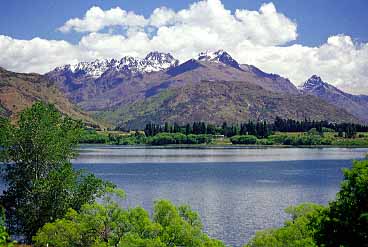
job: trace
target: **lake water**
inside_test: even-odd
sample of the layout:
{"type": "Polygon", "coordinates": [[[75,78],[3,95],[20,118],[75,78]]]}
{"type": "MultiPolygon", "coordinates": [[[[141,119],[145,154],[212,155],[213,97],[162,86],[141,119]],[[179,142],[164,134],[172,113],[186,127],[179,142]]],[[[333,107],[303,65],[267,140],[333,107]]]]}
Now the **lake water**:
{"type": "Polygon", "coordinates": [[[255,231],[266,228],[281,226],[287,217],[284,211],[286,207],[304,202],[311,202],[323,204],[334,198],[342,178],[341,168],[351,167],[351,160],[363,158],[368,149],[326,148],[243,148],[239,147],[191,148],[162,148],[140,147],[94,146],[82,146],[80,156],[73,162],[76,168],[84,168],[104,179],[109,180],[127,192],[127,199],[120,204],[127,207],[133,207],[139,204],[151,212],[153,203],[156,199],[169,199],[177,204],[190,204],[192,208],[200,213],[204,226],[204,230],[211,236],[222,240],[229,246],[241,246],[249,240],[255,231]]]}

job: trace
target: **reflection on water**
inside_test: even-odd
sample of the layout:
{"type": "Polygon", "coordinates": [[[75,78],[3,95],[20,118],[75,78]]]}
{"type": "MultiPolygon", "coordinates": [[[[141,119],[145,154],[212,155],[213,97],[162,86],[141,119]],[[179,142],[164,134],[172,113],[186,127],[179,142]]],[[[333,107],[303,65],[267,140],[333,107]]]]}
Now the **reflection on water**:
{"type": "Polygon", "coordinates": [[[349,149],[331,148],[325,149],[271,148],[264,149],[252,148],[214,148],[184,149],[162,148],[83,146],[81,150],[81,154],[74,162],[76,168],[83,168],[91,171],[103,178],[111,181],[127,192],[127,199],[120,203],[124,206],[133,206],[140,205],[151,211],[153,202],[157,199],[169,199],[178,204],[183,203],[190,204],[195,210],[199,211],[205,227],[205,231],[211,236],[224,240],[226,244],[233,246],[241,246],[258,230],[270,227],[280,226],[287,217],[283,210],[288,206],[308,201],[325,204],[335,196],[342,178],[341,168],[351,166],[351,159],[363,158],[368,149],[349,149]]]}
{"type": "Polygon", "coordinates": [[[197,148],[179,148],[157,147],[135,147],[113,146],[103,146],[85,145],[80,148],[81,155],[75,162],[82,163],[140,163],[144,162],[161,163],[189,163],[194,162],[198,163],[209,162],[238,162],[261,161],[274,161],[297,160],[316,160],[347,159],[362,158],[368,149],[362,148],[353,149],[345,148],[257,148],[235,147],[213,147],[209,148],[205,147],[197,148]]]}

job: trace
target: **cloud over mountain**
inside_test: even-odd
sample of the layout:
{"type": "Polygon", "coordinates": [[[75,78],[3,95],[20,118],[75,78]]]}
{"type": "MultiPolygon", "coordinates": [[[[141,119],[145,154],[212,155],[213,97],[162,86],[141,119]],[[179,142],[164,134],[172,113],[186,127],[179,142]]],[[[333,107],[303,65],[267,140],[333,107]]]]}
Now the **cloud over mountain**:
{"type": "Polygon", "coordinates": [[[238,9],[232,12],[225,7],[220,0],[204,0],[192,4],[187,8],[177,11],[164,7],[157,8],[150,15],[146,17],[137,13],[127,11],[119,7],[104,10],[97,6],[91,7],[83,16],[67,20],[58,30],[65,33],[70,32],[80,32],[83,36],[77,44],[72,44],[66,41],[56,41],[37,38],[30,40],[19,40],[0,35],[0,65],[8,69],[25,72],[39,72],[43,73],[63,64],[92,60],[98,58],[118,58],[128,55],[142,57],[149,52],[156,50],[164,52],[169,52],[182,61],[192,57],[202,51],[224,49],[231,53],[237,61],[254,65],[264,70],[280,74],[291,79],[295,84],[299,84],[313,74],[318,74],[342,88],[351,92],[368,92],[368,43],[355,43],[350,36],[339,34],[329,37],[325,44],[318,47],[311,47],[289,43],[297,41],[297,23],[278,11],[273,3],[262,4],[258,11],[243,9],[238,9]]]}

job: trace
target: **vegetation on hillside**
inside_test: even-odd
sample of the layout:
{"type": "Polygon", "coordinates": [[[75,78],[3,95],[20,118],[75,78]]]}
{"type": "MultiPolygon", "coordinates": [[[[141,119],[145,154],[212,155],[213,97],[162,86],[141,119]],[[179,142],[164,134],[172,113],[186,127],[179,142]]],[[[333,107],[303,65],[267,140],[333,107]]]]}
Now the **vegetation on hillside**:
{"type": "Polygon", "coordinates": [[[17,121],[20,113],[28,107],[31,107],[36,101],[41,101],[54,104],[57,109],[64,114],[74,118],[79,119],[86,123],[96,126],[97,125],[96,121],[68,100],[64,93],[44,76],[33,73],[29,74],[10,72],[0,67],[0,116],[6,117],[10,117],[13,122],[17,121]]]}
{"type": "MultiPolygon", "coordinates": [[[[120,94],[113,98],[120,100],[112,107],[96,113],[99,118],[118,126],[122,129],[142,129],[146,123],[151,122],[163,124],[165,122],[189,123],[201,121],[218,124],[226,121],[230,123],[238,123],[249,119],[255,121],[259,119],[271,121],[278,116],[300,120],[305,119],[325,120],[333,122],[359,122],[360,120],[341,108],[327,103],[321,99],[312,95],[294,94],[269,90],[248,81],[244,81],[244,76],[241,81],[224,80],[200,80],[205,74],[198,75],[199,82],[193,82],[193,77],[184,78],[180,76],[180,80],[169,80],[169,86],[165,85],[168,81],[160,83],[163,87],[156,90],[154,95],[150,94],[149,88],[154,87],[152,83],[158,83],[155,78],[148,84],[140,84],[138,85],[150,85],[140,87],[137,93],[137,82],[124,84],[124,99],[120,94]],[[127,94],[128,87],[136,92],[127,94]]],[[[106,97],[96,97],[92,99],[108,101],[106,97]]]]}

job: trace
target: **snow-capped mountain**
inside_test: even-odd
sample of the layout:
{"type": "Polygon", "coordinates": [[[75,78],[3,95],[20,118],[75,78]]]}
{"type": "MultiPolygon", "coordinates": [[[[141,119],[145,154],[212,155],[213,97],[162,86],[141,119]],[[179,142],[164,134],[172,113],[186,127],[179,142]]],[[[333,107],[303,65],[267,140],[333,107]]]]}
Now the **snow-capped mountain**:
{"type": "Polygon", "coordinates": [[[143,59],[130,56],[125,56],[119,60],[115,59],[102,59],[89,62],[82,62],[75,64],[58,67],[54,70],[57,71],[70,72],[74,74],[79,74],[83,76],[89,76],[95,78],[102,76],[105,72],[109,70],[113,70],[119,72],[129,71],[131,73],[146,73],[155,72],[168,69],[178,65],[179,61],[172,56],[170,53],[151,52],[143,59]]]}
{"type": "MultiPolygon", "coordinates": [[[[219,123],[226,121],[233,122],[240,122],[246,119],[272,119],[277,116],[286,116],[297,119],[309,118],[314,119],[324,119],[330,121],[359,121],[352,114],[343,109],[339,105],[335,106],[326,102],[323,97],[318,97],[299,91],[288,79],[278,75],[265,72],[252,65],[240,64],[225,51],[221,50],[213,52],[204,52],[195,57],[180,64],[169,54],[154,52],[150,53],[142,59],[127,56],[119,60],[100,60],[61,67],[46,74],[45,77],[52,82],[73,102],[86,111],[96,113],[101,113],[105,119],[113,124],[117,123],[132,127],[142,127],[145,123],[154,121],[159,122],[171,121],[182,122],[205,121],[219,123]]],[[[317,85],[317,78],[312,77],[309,84],[317,85]]],[[[359,116],[363,114],[362,106],[359,116]]]]}
{"type": "Polygon", "coordinates": [[[217,50],[219,51],[212,52],[208,51],[199,53],[197,60],[202,61],[207,61],[221,63],[228,65],[235,68],[240,69],[240,66],[238,62],[229,55],[226,51],[222,50],[217,50]]]}
{"type": "Polygon", "coordinates": [[[301,91],[311,93],[315,93],[317,94],[326,92],[326,90],[330,90],[335,92],[338,93],[343,93],[343,94],[345,93],[335,87],[323,81],[320,76],[314,75],[304,82],[304,84],[300,87],[301,91]]]}
{"type": "Polygon", "coordinates": [[[316,96],[329,103],[346,110],[353,115],[365,121],[368,121],[368,96],[364,95],[355,95],[347,93],[328,83],[323,81],[320,76],[314,75],[306,81],[300,88],[300,91],[305,94],[310,94],[316,96]]]}

